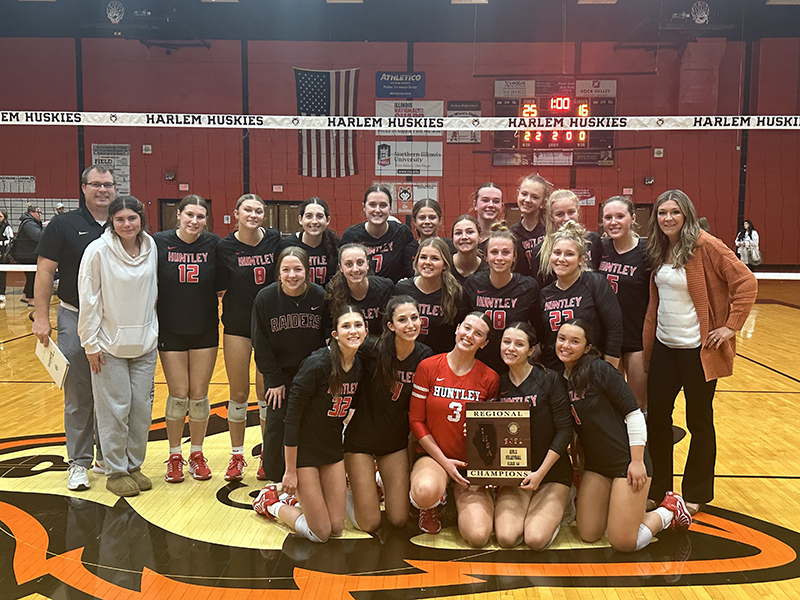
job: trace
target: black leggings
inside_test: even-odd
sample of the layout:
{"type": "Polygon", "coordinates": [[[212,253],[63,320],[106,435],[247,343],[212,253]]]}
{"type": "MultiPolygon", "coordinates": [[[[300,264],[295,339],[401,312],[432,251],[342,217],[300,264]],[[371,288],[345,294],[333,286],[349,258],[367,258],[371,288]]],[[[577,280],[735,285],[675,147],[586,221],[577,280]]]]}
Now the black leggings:
{"type": "Polygon", "coordinates": [[[25,274],[26,281],[23,292],[25,296],[28,300],[32,302],[34,297],[34,289],[35,277],[36,273],[26,271],[25,274]]]}
{"type": "Polygon", "coordinates": [[[673,490],[673,447],[672,414],[676,397],[682,388],[684,392],[687,424],[691,437],[682,486],[682,495],[687,502],[704,503],[711,501],[714,496],[714,473],[716,454],[716,443],[713,419],[713,401],[717,380],[706,381],[700,358],[700,347],[692,349],[670,349],[656,339],[649,367],[647,391],[648,395],[648,443],[653,465],[653,478],[649,493],[650,499],[660,502],[668,490],[673,490]]]}

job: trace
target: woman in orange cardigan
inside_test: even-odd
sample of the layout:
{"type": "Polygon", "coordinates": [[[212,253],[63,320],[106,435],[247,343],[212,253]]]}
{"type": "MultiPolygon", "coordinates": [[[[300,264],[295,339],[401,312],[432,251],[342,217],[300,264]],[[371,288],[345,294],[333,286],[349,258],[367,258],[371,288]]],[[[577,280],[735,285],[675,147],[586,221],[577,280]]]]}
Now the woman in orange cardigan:
{"type": "Polygon", "coordinates": [[[691,438],[682,487],[682,494],[692,515],[713,498],[716,445],[712,406],[717,379],[732,374],[735,351],[735,332],[742,328],[757,295],[757,281],[749,270],[723,242],[700,229],[693,203],[681,190],[669,190],[657,198],[651,217],[647,252],[653,266],[650,284],[650,298],[643,331],[645,362],[648,367],[648,438],[653,467],[653,477],[649,497],[657,502],[672,488],[673,459],[672,415],[675,399],[680,390],[684,390],[687,424],[691,438]]]}

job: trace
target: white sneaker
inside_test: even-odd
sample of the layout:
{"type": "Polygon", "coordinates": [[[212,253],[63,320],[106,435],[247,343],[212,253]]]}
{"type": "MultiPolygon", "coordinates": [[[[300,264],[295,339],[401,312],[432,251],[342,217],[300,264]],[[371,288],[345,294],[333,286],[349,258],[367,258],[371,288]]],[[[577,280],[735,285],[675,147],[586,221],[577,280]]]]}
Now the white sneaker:
{"type": "Polygon", "coordinates": [[[6,302],[6,298],[5,295],[1,294],[0,295],[0,303],[4,303],[6,302]]]}
{"type": "Polygon", "coordinates": [[[102,460],[96,460],[92,468],[92,471],[97,474],[104,475],[106,474],[104,463],[102,460]]]}
{"type": "Polygon", "coordinates": [[[68,482],[67,486],[70,491],[84,491],[90,489],[90,483],[88,477],[88,470],[84,467],[76,463],[72,463],[69,467],[68,482]]]}

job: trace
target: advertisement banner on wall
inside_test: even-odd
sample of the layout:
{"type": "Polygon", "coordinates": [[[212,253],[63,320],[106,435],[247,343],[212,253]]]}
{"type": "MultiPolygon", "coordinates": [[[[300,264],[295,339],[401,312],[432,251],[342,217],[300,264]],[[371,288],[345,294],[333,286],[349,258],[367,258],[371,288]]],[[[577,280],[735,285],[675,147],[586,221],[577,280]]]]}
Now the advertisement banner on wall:
{"type": "Polygon", "coordinates": [[[393,203],[393,214],[411,214],[414,203],[424,199],[431,199],[438,200],[439,183],[436,181],[432,181],[420,183],[406,182],[391,182],[373,181],[373,185],[383,185],[389,188],[395,201],[393,203]]]}
{"type": "Polygon", "coordinates": [[[416,141],[410,142],[376,141],[376,147],[375,172],[376,176],[409,175],[416,175],[428,177],[441,177],[443,173],[443,142],[416,141]]]}
{"type": "Polygon", "coordinates": [[[570,190],[577,195],[579,200],[579,204],[583,206],[594,206],[596,203],[596,199],[595,190],[591,188],[579,188],[575,189],[570,190]]]}
{"type": "MultiPolygon", "coordinates": [[[[447,101],[447,117],[453,117],[470,118],[477,117],[481,117],[481,105],[480,101],[447,101]]],[[[450,131],[446,132],[446,139],[447,143],[481,143],[481,135],[480,131],[462,131],[450,131]]]]}
{"type": "MultiPolygon", "coordinates": [[[[413,119],[429,118],[440,118],[444,116],[444,101],[438,101],[401,100],[393,101],[380,101],[376,101],[375,117],[382,117],[384,123],[401,127],[405,127],[413,123],[413,119]]],[[[413,135],[434,137],[441,136],[443,132],[439,130],[397,130],[389,129],[387,130],[378,130],[377,135],[382,136],[402,136],[413,135]]]]}
{"type": "Polygon", "coordinates": [[[378,98],[423,98],[425,95],[425,72],[394,72],[376,71],[376,92],[375,96],[378,98]]]}
{"type": "Polygon", "coordinates": [[[130,145],[126,144],[92,144],[92,164],[102,165],[113,170],[116,182],[116,193],[119,195],[128,195],[131,193],[130,170],[130,145]]]}
{"type": "Polygon", "coordinates": [[[28,194],[35,193],[36,184],[36,180],[35,176],[16,176],[4,175],[0,177],[0,193],[23,194],[28,194]]]}

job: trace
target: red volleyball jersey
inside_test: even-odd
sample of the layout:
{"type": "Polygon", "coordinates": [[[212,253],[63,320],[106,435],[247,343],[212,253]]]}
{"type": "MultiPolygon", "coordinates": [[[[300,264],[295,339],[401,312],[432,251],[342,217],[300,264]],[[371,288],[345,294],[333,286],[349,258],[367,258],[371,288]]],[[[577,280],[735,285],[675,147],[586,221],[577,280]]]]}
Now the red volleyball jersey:
{"type": "Polygon", "coordinates": [[[476,360],[471,370],[463,376],[458,376],[450,369],[446,353],[425,359],[419,365],[413,379],[413,389],[410,404],[409,413],[410,429],[418,440],[430,434],[447,458],[465,461],[466,457],[466,449],[464,436],[465,418],[464,410],[466,401],[489,401],[498,398],[499,380],[497,373],[480,361],[476,360]]]}

